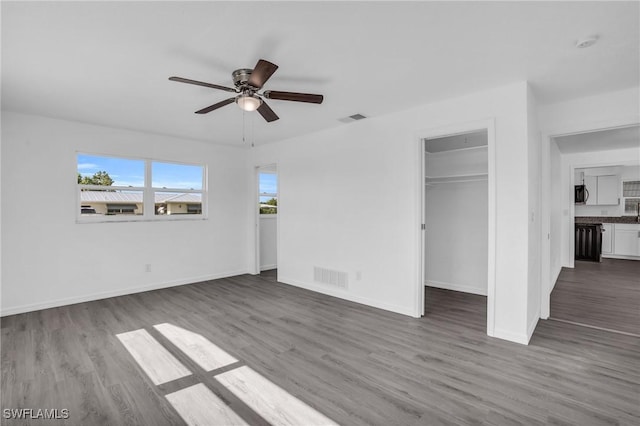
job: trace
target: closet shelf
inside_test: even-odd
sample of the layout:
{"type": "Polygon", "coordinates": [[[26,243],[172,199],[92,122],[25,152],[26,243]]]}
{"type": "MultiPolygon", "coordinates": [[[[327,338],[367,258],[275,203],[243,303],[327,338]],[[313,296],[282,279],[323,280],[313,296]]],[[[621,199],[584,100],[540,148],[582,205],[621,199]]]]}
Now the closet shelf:
{"type": "Polygon", "coordinates": [[[443,176],[427,176],[425,179],[425,185],[468,182],[482,181],[486,181],[488,178],[488,173],[478,173],[476,174],[463,174],[443,176]]]}
{"type": "Polygon", "coordinates": [[[469,147],[452,149],[441,151],[433,152],[425,151],[426,156],[438,156],[442,155],[453,154],[466,151],[475,151],[488,150],[488,145],[481,145],[479,146],[469,147]]]}

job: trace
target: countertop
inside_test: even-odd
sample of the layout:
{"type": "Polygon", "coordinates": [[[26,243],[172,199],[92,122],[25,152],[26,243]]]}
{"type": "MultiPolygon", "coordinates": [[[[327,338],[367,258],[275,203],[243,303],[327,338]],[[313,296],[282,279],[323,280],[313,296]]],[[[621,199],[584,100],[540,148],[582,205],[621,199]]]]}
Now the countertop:
{"type": "Polygon", "coordinates": [[[575,217],[575,224],[590,224],[613,223],[631,223],[635,224],[638,223],[636,216],[621,216],[617,217],[603,216],[598,217],[596,216],[591,216],[587,217],[575,217]]]}

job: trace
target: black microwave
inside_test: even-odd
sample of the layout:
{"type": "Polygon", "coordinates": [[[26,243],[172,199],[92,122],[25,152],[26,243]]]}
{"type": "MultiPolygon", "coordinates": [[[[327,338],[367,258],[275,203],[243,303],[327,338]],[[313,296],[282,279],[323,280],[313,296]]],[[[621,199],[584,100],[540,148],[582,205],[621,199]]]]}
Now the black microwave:
{"type": "Polygon", "coordinates": [[[576,204],[585,204],[587,201],[589,197],[589,193],[585,185],[575,185],[575,192],[574,199],[576,204]]]}

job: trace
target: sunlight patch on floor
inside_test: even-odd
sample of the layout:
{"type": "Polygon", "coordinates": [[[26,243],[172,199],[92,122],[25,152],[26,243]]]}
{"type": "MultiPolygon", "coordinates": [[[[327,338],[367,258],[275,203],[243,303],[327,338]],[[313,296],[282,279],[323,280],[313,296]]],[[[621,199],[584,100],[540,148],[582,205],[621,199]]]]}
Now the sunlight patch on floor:
{"type": "Polygon", "coordinates": [[[166,398],[178,413],[189,426],[205,426],[209,425],[242,426],[248,425],[245,421],[234,412],[230,407],[203,384],[200,383],[167,395],[166,398]]]}
{"type": "Polygon", "coordinates": [[[122,343],[132,356],[153,382],[156,385],[158,385],[191,375],[190,371],[144,329],[132,331],[115,335],[122,343]]]}
{"type": "MultiPolygon", "coordinates": [[[[296,426],[337,425],[335,422],[245,365],[235,368],[232,364],[240,362],[206,338],[199,334],[168,323],[163,323],[152,326],[174,346],[182,352],[201,368],[212,375],[202,379],[204,383],[198,383],[165,395],[166,399],[189,426],[236,425],[248,425],[242,417],[212,390],[223,393],[229,391],[238,399],[233,402],[244,410],[251,410],[273,426],[296,426]],[[234,369],[216,373],[216,370],[225,367],[234,369]]],[[[118,338],[155,385],[163,384],[193,374],[144,328],[134,331],[118,334],[118,338]]],[[[202,373],[195,373],[201,377],[202,373]]]]}
{"type": "Polygon", "coordinates": [[[201,335],[196,333],[168,323],[161,323],[153,327],[166,337],[169,341],[183,352],[204,370],[210,371],[239,361],[201,335]]]}
{"type": "Polygon", "coordinates": [[[273,425],[289,425],[293,426],[302,425],[336,425],[336,423],[259,374],[247,366],[243,366],[214,376],[224,386],[253,410],[273,425]]]}

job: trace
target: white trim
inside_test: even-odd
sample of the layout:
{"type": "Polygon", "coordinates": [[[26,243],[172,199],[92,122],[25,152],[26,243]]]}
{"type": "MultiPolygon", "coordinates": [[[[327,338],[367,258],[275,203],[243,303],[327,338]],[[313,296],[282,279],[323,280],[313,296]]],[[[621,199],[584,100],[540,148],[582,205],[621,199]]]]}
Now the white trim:
{"type": "Polygon", "coordinates": [[[261,265],[260,267],[260,271],[272,270],[277,268],[277,264],[271,264],[269,265],[261,265]]]}
{"type": "Polygon", "coordinates": [[[527,334],[521,333],[515,333],[510,331],[504,330],[495,327],[493,337],[509,341],[520,344],[528,345],[529,339],[527,334]]]}
{"type": "Polygon", "coordinates": [[[607,255],[602,255],[603,258],[621,259],[624,260],[636,260],[636,261],[640,260],[640,257],[638,256],[626,255],[606,254],[607,255]]]}
{"type": "Polygon", "coordinates": [[[530,340],[532,337],[538,323],[540,319],[540,312],[537,312],[530,324],[528,325],[527,330],[527,345],[529,344],[530,340]]]}
{"type": "Polygon", "coordinates": [[[162,282],[141,286],[96,293],[53,300],[5,308],[0,311],[0,317],[28,312],[57,307],[99,300],[108,298],[140,293],[165,288],[198,283],[206,281],[242,275],[250,272],[246,270],[238,270],[227,272],[214,274],[162,282]]]}
{"type": "Polygon", "coordinates": [[[425,280],[425,286],[433,287],[438,288],[449,290],[458,291],[473,294],[484,296],[487,296],[487,291],[479,288],[468,285],[443,282],[431,280],[425,280]]]}
{"type": "MultiPolygon", "coordinates": [[[[424,186],[426,181],[425,148],[424,144],[426,139],[462,134],[487,129],[487,145],[482,148],[487,148],[488,164],[487,168],[488,194],[488,244],[487,248],[488,258],[487,285],[487,334],[495,337],[495,305],[496,283],[496,180],[495,117],[482,120],[463,123],[459,123],[441,127],[424,129],[414,132],[414,137],[420,142],[416,145],[420,147],[418,167],[420,178],[419,192],[416,196],[418,213],[416,226],[419,230],[422,223],[425,223],[424,186]]],[[[424,271],[424,231],[420,231],[420,245],[416,252],[420,258],[418,260],[415,312],[422,314],[424,310],[424,284],[425,280],[424,271]]]]}
{"type": "Polygon", "coordinates": [[[273,220],[277,219],[277,214],[261,214],[259,217],[260,220],[273,220]]]}
{"type": "Polygon", "coordinates": [[[496,199],[497,183],[496,174],[497,170],[496,163],[496,142],[495,119],[491,118],[487,123],[488,133],[488,234],[488,268],[487,291],[487,334],[492,337],[495,333],[495,308],[496,286],[496,261],[497,203],[496,199]]]}
{"type": "MultiPolygon", "coordinates": [[[[418,265],[418,283],[424,283],[426,276],[425,254],[426,236],[426,210],[425,206],[426,198],[426,191],[425,187],[426,181],[426,158],[424,153],[426,152],[426,138],[418,136],[419,141],[418,146],[419,150],[418,154],[420,179],[421,184],[418,189],[419,193],[417,198],[418,202],[419,216],[418,215],[419,223],[420,235],[417,241],[419,245],[416,252],[419,254],[418,265]]],[[[425,301],[426,293],[424,285],[420,285],[416,295],[415,308],[414,316],[419,317],[424,316],[426,307],[425,301]]]]}
{"type": "Polygon", "coordinates": [[[153,219],[149,219],[141,215],[134,215],[136,214],[128,215],[123,214],[121,215],[107,215],[85,216],[76,219],[75,224],[82,224],[113,223],[142,222],[161,222],[184,221],[207,220],[209,219],[202,214],[186,214],[164,215],[158,215],[153,219]]]}
{"type": "Polygon", "coordinates": [[[359,296],[355,296],[347,291],[341,290],[336,290],[324,286],[306,283],[285,277],[279,276],[278,278],[278,282],[334,297],[345,300],[384,310],[417,318],[421,317],[421,315],[416,315],[414,308],[401,306],[359,296]]]}

